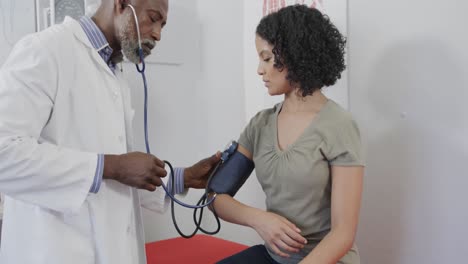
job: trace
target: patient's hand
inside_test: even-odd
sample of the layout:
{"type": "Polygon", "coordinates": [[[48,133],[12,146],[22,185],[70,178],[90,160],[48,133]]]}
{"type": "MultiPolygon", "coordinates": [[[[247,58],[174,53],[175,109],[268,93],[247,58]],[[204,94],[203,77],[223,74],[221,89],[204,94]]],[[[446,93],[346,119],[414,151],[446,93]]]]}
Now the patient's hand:
{"type": "Polygon", "coordinates": [[[256,217],[256,223],[253,227],[262,238],[275,253],[283,257],[290,257],[286,252],[299,252],[299,250],[303,248],[307,241],[300,233],[301,231],[292,223],[285,218],[274,213],[261,211],[256,217]]]}

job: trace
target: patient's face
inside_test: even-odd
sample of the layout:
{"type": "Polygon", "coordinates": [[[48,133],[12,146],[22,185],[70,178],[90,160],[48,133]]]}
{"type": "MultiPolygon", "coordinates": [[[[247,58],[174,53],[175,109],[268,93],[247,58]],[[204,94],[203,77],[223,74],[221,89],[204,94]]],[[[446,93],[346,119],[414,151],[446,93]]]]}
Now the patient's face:
{"type": "Polygon", "coordinates": [[[285,68],[281,71],[274,66],[275,62],[275,57],[272,51],[273,46],[259,36],[257,34],[256,39],[256,47],[259,58],[259,64],[257,69],[257,73],[261,76],[267,88],[270,95],[279,95],[288,93],[292,91],[293,89],[290,84],[290,82],[286,79],[287,73],[287,69],[285,68]]]}

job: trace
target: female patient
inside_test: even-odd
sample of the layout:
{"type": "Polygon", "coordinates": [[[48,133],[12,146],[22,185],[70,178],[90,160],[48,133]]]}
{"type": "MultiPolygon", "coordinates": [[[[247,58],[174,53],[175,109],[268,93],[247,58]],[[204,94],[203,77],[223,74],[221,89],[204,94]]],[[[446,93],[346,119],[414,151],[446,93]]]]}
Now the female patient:
{"type": "Polygon", "coordinates": [[[226,195],[219,195],[214,205],[219,216],[227,221],[253,228],[265,240],[265,245],[257,245],[219,262],[219,264],[306,263],[332,263],[355,264],[360,262],[354,240],[358,222],[363,178],[363,164],[360,139],[358,128],[350,114],[322,94],[321,88],[335,84],[345,67],[344,62],[345,40],[326,15],[305,6],[296,5],[284,8],[263,18],[256,29],[256,47],[259,58],[258,73],[262,78],[270,95],[284,95],[284,101],[271,108],[262,111],[252,118],[239,139],[239,151],[254,161],[258,179],[266,195],[266,211],[247,206],[226,195]]]}

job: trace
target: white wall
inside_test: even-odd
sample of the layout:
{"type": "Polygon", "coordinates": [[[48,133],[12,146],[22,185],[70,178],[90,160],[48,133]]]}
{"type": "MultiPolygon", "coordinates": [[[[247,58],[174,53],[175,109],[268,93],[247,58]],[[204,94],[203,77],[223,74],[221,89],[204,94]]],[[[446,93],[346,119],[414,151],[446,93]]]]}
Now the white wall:
{"type": "Polygon", "coordinates": [[[466,163],[468,159],[468,89],[468,52],[465,45],[468,41],[466,12],[468,8],[467,2],[451,0],[447,1],[399,0],[392,1],[350,0],[350,97],[351,109],[360,124],[368,155],[361,223],[358,238],[363,264],[466,263],[466,253],[468,249],[468,200],[466,163]]]}
{"type": "Polygon", "coordinates": [[[24,35],[35,31],[35,17],[34,0],[24,0],[20,1],[10,0],[0,0],[0,65],[2,65],[14,44],[24,35]],[[19,14],[17,15],[10,15],[12,14],[19,14]]]}

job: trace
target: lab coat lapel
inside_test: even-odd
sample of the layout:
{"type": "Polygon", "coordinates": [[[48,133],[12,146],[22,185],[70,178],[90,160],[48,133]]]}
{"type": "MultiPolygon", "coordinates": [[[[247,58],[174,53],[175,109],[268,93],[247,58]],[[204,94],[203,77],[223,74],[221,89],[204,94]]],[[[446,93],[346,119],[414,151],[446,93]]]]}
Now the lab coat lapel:
{"type": "Polygon", "coordinates": [[[92,45],[84,31],[79,23],[75,20],[69,17],[65,17],[64,24],[68,24],[72,30],[76,38],[86,46],[91,57],[95,60],[97,64],[104,68],[103,70],[115,78],[115,76],[111,69],[109,67],[104,61],[97,51],[92,45]]]}

